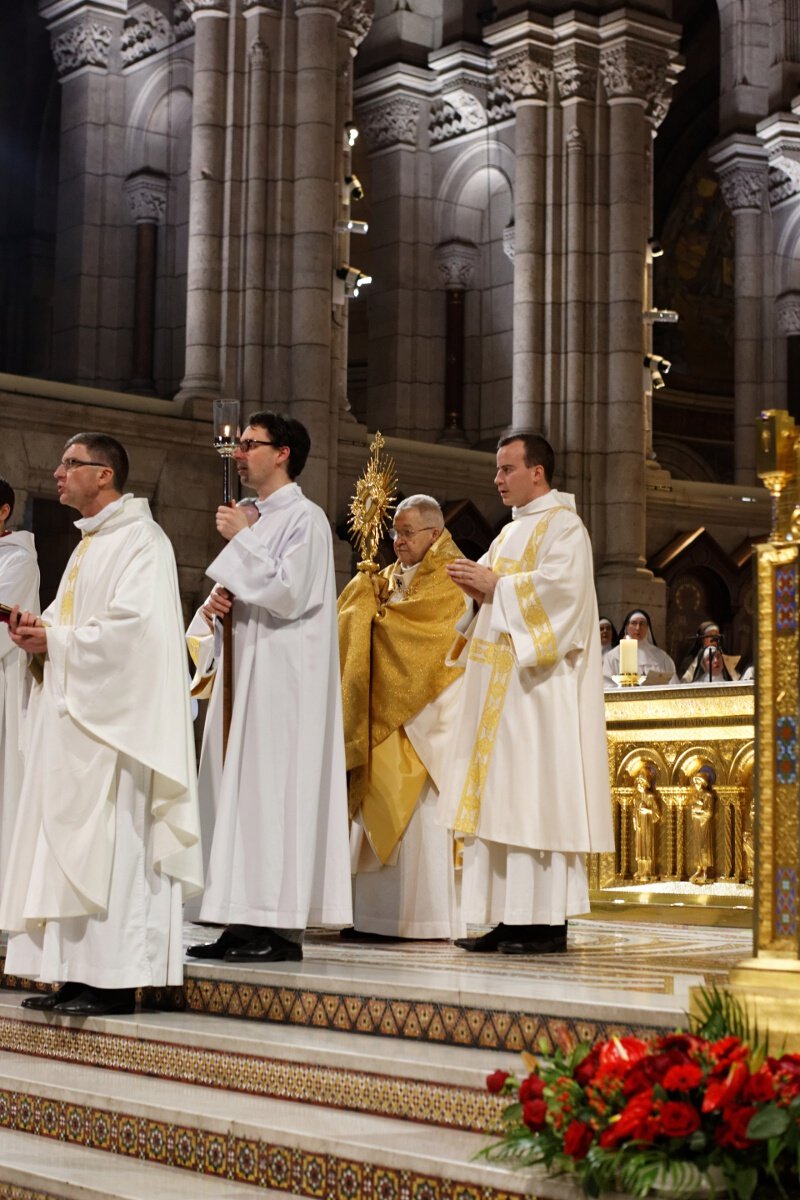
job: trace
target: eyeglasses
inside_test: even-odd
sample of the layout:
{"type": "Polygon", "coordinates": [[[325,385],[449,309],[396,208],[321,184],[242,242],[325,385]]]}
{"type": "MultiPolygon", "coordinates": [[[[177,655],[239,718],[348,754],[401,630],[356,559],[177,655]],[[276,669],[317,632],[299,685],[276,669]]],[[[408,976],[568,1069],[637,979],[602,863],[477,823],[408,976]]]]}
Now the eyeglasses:
{"type": "Polygon", "coordinates": [[[399,531],[393,528],[389,531],[389,537],[394,542],[399,538],[405,540],[409,540],[415,537],[421,532],[435,529],[439,527],[421,527],[420,529],[411,532],[399,531]]]}
{"type": "Polygon", "coordinates": [[[249,453],[257,446],[265,445],[266,446],[274,446],[277,444],[271,441],[252,439],[241,439],[235,442],[235,449],[240,450],[245,453],[249,453]]]}
{"type": "Polygon", "coordinates": [[[107,467],[109,464],[86,460],[82,460],[74,458],[62,459],[56,470],[62,467],[68,472],[83,466],[103,467],[107,467]]]}

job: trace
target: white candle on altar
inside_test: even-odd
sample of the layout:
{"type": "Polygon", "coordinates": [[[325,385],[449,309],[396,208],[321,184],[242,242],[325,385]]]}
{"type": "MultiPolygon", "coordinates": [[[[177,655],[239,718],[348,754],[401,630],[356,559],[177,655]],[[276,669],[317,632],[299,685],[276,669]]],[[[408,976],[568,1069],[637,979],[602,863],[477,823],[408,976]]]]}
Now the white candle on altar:
{"type": "Polygon", "coordinates": [[[619,664],[620,674],[634,674],[638,675],[638,642],[635,638],[623,637],[619,641],[620,651],[620,657],[619,664]]]}

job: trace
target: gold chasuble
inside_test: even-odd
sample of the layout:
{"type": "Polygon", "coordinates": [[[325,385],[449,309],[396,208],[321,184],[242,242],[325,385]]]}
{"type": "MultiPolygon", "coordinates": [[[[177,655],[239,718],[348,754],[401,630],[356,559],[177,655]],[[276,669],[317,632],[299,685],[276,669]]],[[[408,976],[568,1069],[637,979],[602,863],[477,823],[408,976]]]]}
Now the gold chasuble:
{"type": "Polygon", "coordinates": [[[457,678],[462,668],[444,665],[457,621],[464,615],[464,596],[447,575],[445,564],[463,556],[445,529],[417,567],[404,599],[397,599],[400,564],[396,563],[376,575],[360,571],[342,592],[338,604],[346,762],[349,774],[349,803],[351,819],[358,811],[369,841],[380,863],[385,864],[402,838],[429,774],[402,727],[434,700],[457,678]]]}

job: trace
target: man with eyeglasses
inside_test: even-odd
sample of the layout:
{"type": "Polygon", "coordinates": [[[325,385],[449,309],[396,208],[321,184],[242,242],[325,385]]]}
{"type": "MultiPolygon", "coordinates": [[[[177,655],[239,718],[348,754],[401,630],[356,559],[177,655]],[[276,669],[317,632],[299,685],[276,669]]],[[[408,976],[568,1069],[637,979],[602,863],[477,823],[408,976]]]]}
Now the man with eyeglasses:
{"type": "Polygon", "coordinates": [[[32,696],[24,778],[0,909],[0,926],[9,930],[6,973],[61,985],[27,998],[23,1005],[73,1017],[133,1012],[136,987],[182,984],[182,899],[200,891],[202,879],[194,745],[188,698],[182,613],[174,554],[169,540],[152,518],[147,501],[124,491],[128,473],[128,455],[119,441],[103,433],[79,433],[69,440],[54,474],[60,503],[78,510],[81,541],[69,560],[52,605],[41,615],[13,610],[9,634],[19,649],[44,657],[43,677],[32,696]]]}
{"type": "MultiPolygon", "coordinates": [[[[11,640],[7,625],[0,622],[0,799],[0,881],[4,877],[21,784],[23,763],[22,750],[23,726],[32,680],[27,668],[27,656],[18,649],[11,640]]],[[[0,479],[0,603],[8,607],[16,606],[39,613],[39,571],[33,534],[26,530],[12,530],[7,528],[15,507],[15,491],[5,479],[0,479]]]]}
{"type": "Polygon", "coordinates": [[[252,413],[233,457],[242,483],[256,494],[255,504],[217,509],[216,527],[227,543],[206,572],[216,585],[187,630],[201,677],[210,675],[221,659],[220,619],[233,612],[234,692],[226,756],[222,761],[222,688],[215,686],[211,694],[200,765],[200,795],[204,818],[215,813],[201,921],[226,927],[216,940],[189,948],[189,957],[260,963],[302,960],[303,933],[308,924],[342,926],[351,921],[346,788],[336,632],[336,593],[330,524],[323,510],[304,496],[296,481],[311,449],[309,435],[300,421],[272,412],[252,413]]]}
{"type": "Polygon", "coordinates": [[[469,952],[533,955],[567,950],[567,919],[589,911],[584,853],[614,850],[606,743],[599,626],[590,539],[570,496],[552,488],[555,455],[543,437],[529,431],[511,431],[498,441],[495,485],[512,515],[480,563],[462,559],[447,566],[451,577],[471,600],[475,611],[462,643],[460,657],[466,668],[442,810],[447,825],[464,838],[463,917],[471,925],[492,927],[488,932],[455,941],[469,952]]]}
{"type": "Polygon", "coordinates": [[[445,567],[461,555],[445,526],[440,505],[429,495],[413,495],[397,505],[391,532],[398,561],[375,576],[360,571],[344,590],[339,601],[339,627],[350,809],[352,818],[351,857],[354,876],[354,928],[341,931],[344,939],[370,941],[448,938],[460,931],[455,889],[453,838],[436,820],[438,792],[444,774],[451,722],[462,671],[446,664],[447,653],[466,607],[463,593],[450,580],[445,567]]]}

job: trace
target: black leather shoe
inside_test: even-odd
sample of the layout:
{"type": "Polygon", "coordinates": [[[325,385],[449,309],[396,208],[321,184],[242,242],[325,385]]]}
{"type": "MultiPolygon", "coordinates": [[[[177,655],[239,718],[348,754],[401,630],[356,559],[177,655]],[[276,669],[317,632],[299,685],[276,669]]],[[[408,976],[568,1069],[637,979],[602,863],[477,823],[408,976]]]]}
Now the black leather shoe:
{"type": "Polygon", "coordinates": [[[539,936],[531,940],[510,941],[504,941],[499,944],[498,949],[500,953],[508,955],[533,955],[563,953],[567,952],[567,933],[558,931],[551,937],[539,936]]]}
{"type": "Polygon", "coordinates": [[[96,988],[85,986],[76,997],[56,1005],[54,1011],[60,1015],[77,1016],[98,1016],[133,1013],[135,1009],[135,988],[120,988],[116,989],[96,988]]]}
{"type": "Polygon", "coordinates": [[[346,927],[339,931],[339,935],[340,939],[347,942],[368,944],[369,943],[398,943],[404,941],[414,939],[406,939],[396,935],[387,935],[358,930],[354,927],[346,927]]]}
{"type": "Polygon", "coordinates": [[[21,1002],[21,1006],[29,1009],[49,1011],[54,1009],[59,1004],[75,998],[84,990],[84,985],[74,982],[62,983],[55,991],[44,993],[38,993],[24,998],[21,1002]]]}
{"type": "Polygon", "coordinates": [[[273,931],[264,931],[261,935],[242,945],[231,948],[224,955],[225,961],[237,963],[246,962],[258,963],[288,961],[300,961],[304,958],[301,944],[289,941],[273,931]]]}
{"type": "Polygon", "coordinates": [[[251,934],[238,933],[234,927],[225,928],[219,937],[213,942],[197,944],[186,949],[186,956],[197,959],[223,959],[227,951],[237,946],[244,945],[251,934]]]}
{"type": "Polygon", "coordinates": [[[533,926],[508,925],[501,923],[481,936],[458,938],[454,940],[454,945],[469,952],[488,953],[495,953],[503,941],[525,940],[530,936],[533,926]]]}

